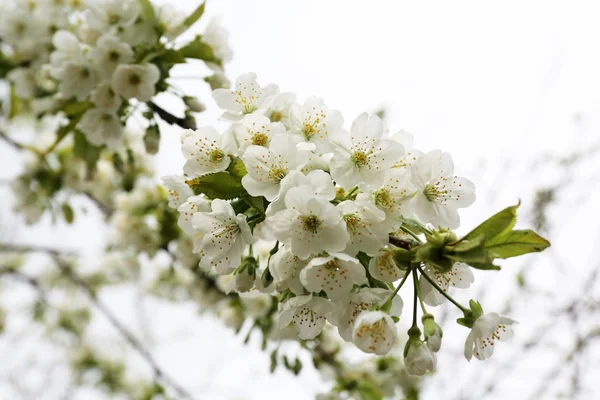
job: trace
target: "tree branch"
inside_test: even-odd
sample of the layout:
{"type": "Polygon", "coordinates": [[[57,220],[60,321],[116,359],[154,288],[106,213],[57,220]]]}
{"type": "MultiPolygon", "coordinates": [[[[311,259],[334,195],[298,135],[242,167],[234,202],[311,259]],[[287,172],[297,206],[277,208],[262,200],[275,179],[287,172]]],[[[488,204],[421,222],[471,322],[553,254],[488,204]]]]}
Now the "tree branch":
{"type": "Polygon", "coordinates": [[[33,152],[39,155],[39,151],[27,145],[19,143],[20,142],[15,141],[6,134],[4,132],[0,131],[0,138],[2,139],[10,145],[19,150],[25,150],[33,152]]]}
{"type": "Polygon", "coordinates": [[[172,114],[156,104],[151,101],[147,103],[151,110],[155,112],[161,119],[168,123],[172,125],[177,125],[185,129],[196,129],[196,124],[193,119],[183,118],[177,117],[172,114]]]}
{"type": "Polygon", "coordinates": [[[399,247],[408,250],[412,247],[412,243],[408,241],[394,237],[395,236],[389,236],[389,243],[397,247],[399,247]]]}

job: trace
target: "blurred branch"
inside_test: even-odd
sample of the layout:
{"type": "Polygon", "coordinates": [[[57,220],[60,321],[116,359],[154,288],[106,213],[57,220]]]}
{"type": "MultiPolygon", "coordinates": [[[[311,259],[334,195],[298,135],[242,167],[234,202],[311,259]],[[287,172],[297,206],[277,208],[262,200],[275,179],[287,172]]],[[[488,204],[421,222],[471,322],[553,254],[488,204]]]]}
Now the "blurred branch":
{"type": "Polygon", "coordinates": [[[184,129],[192,129],[192,130],[196,129],[196,124],[193,119],[183,118],[177,117],[164,109],[153,102],[149,102],[147,103],[151,110],[155,112],[161,119],[168,123],[172,125],[177,125],[184,129]]]}
{"type": "Polygon", "coordinates": [[[13,147],[19,150],[26,150],[39,154],[38,150],[27,145],[19,143],[20,142],[15,141],[7,135],[4,132],[0,131],[0,139],[2,139],[7,143],[13,147]]]}

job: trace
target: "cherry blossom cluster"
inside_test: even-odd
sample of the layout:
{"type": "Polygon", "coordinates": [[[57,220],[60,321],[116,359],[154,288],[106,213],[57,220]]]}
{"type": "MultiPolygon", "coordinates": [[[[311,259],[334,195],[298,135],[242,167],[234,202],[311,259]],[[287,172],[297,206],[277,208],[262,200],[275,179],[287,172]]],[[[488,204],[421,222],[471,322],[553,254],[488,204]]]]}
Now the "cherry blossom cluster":
{"type": "MultiPolygon", "coordinates": [[[[69,119],[69,130],[79,129],[91,145],[117,149],[123,146],[123,132],[126,121],[141,103],[147,103],[148,113],[144,114],[152,128],[148,133],[149,148],[157,147],[158,135],[153,113],[164,119],[166,113],[153,103],[154,95],[167,90],[171,67],[191,59],[202,59],[215,75],[206,79],[212,87],[225,87],[229,85],[223,74],[222,65],[231,59],[231,50],[227,43],[227,33],[214,21],[208,25],[204,34],[181,46],[173,41],[200,18],[204,10],[204,4],[200,5],[190,16],[167,5],[157,7],[146,0],[11,0],[3,7],[0,19],[0,78],[6,76],[14,95],[10,105],[13,115],[27,109],[37,116],[64,113],[69,119]]],[[[192,112],[201,112],[205,107],[191,96],[179,95],[186,105],[185,118],[172,117],[168,122],[190,127],[194,126],[192,112]]]]}
{"type": "Polygon", "coordinates": [[[465,315],[457,322],[472,329],[465,343],[465,357],[490,358],[496,341],[511,338],[514,321],[494,313],[484,314],[478,302],[472,300],[468,308],[459,304],[448,293],[451,288],[467,289],[474,279],[472,269],[499,269],[492,261],[544,249],[548,243],[531,231],[513,231],[517,207],[509,207],[460,239],[452,231],[460,226],[458,210],[474,203],[476,190],[472,182],[456,175],[450,154],[437,150],[424,153],[412,147],[413,136],[403,130],[391,135],[378,115],[359,114],[346,131],[341,113],[328,107],[321,98],[311,97],[299,104],[292,93],[280,93],[277,85],[260,86],[252,72],[238,77],[233,90],[218,89],[213,92],[214,101],[224,111],[220,119],[231,124],[222,134],[210,125],[181,133],[184,176],[164,176],[163,182],[169,192],[169,206],[179,211],[179,226],[194,242],[194,252],[201,256],[200,268],[226,278],[229,291],[246,292],[254,290],[278,296],[277,324],[281,328],[293,326],[299,338],[308,341],[318,336],[327,322],[337,327],[340,336],[366,353],[386,355],[397,341],[397,322],[402,312],[403,300],[397,293],[411,275],[413,283],[413,320],[404,354],[407,371],[418,376],[434,370],[443,332],[427,309],[451,300],[465,315]],[[537,246],[515,249],[520,241],[512,236],[528,232],[539,238],[537,246]],[[417,302],[421,304],[423,332],[417,324],[417,302]],[[271,249],[267,255],[257,249],[271,249]]]}

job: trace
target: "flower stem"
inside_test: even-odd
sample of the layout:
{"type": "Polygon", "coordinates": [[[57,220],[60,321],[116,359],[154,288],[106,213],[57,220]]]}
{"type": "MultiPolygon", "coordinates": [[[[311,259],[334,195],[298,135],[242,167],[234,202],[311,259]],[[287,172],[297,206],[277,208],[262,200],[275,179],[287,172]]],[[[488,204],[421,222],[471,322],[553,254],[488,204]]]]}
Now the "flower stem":
{"type": "Polygon", "coordinates": [[[413,305],[413,318],[412,327],[418,327],[417,322],[417,300],[419,296],[418,295],[418,280],[417,276],[416,271],[412,271],[413,279],[414,292],[413,305]]]}
{"type": "Polygon", "coordinates": [[[437,283],[426,274],[420,266],[419,265],[418,269],[428,282],[441,294],[457,307],[463,312],[463,313],[471,311],[469,309],[463,306],[455,300],[442,289],[441,289],[437,283]]]}
{"type": "MultiPolygon", "coordinates": [[[[415,287],[417,292],[417,296],[419,300],[420,305],[423,313],[423,315],[427,314],[427,311],[424,304],[421,294],[420,286],[419,282],[415,282],[415,287]]],[[[416,271],[414,275],[415,277],[414,279],[416,280],[416,271]]]]}
{"type": "Polygon", "coordinates": [[[397,247],[402,248],[409,251],[412,245],[411,242],[397,238],[393,236],[389,236],[389,243],[397,247]]]}
{"type": "Polygon", "coordinates": [[[414,234],[411,230],[401,225],[400,228],[402,231],[408,234],[412,237],[418,242],[420,243],[422,242],[420,238],[414,234]]]}
{"type": "Polygon", "coordinates": [[[399,291],[404,284],[407,279],[411,273],[412,271],[410,270],[409,269],[403,278],[400,283],[396,288],[392,294],[390,298],[391,301],[394,297],[399,291]]]}

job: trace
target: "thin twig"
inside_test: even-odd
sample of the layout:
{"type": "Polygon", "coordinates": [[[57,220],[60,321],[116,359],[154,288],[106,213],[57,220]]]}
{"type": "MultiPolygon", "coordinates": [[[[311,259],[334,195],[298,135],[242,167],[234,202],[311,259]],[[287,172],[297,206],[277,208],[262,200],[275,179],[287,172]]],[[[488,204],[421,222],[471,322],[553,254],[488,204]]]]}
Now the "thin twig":
{"type": "Polygon", "coordinates": [[[408,250],[410,249],[412,245],[411,242],[401,239],[397,238],[393,236],[389,236],[389,243],[397,247],[402,248],[408,250]]]}
{"type": "Polygon", "coordinates": [[[172,125],[177,125],[185,129],[196,129],[196,124],[193,119],[183,118],[178,117],[172,114],[164,109],[153,102],[147,102],[148,106],[163,120],[168,123],[172,125]]]}
{"type": "Polygon", "coordinates": [[[19,150],[25,150],[33,152],[39,155],[39,151],[27,145],[23,144],[20,143],[14,140],[4,133],[4,132],[0,131],[0,138],[4,140],[7,143],[19,150]]]}

